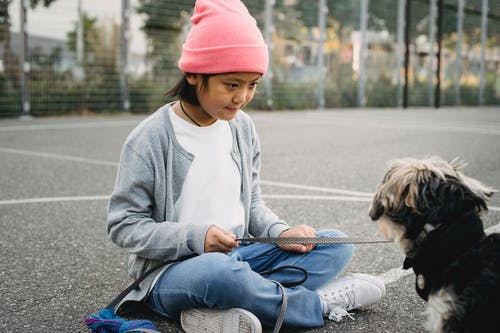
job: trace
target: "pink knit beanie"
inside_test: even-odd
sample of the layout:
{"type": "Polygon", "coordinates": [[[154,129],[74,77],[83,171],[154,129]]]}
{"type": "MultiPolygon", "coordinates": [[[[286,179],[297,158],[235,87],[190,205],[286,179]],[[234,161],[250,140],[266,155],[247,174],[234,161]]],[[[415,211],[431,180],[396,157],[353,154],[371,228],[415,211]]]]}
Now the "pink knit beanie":
{"type": "Polygon", "coordinates": [[[182,47],[182,54],[178,64],[179,68],[184,72],[203,74],[213,74],[235,72],[253,72],[265,74],[268,64],[268,51],[261,32],[258,27],[255,20],[250,14],[244,4],[239,0],[197,0],[191,20],[192,26],[182,47]]]}

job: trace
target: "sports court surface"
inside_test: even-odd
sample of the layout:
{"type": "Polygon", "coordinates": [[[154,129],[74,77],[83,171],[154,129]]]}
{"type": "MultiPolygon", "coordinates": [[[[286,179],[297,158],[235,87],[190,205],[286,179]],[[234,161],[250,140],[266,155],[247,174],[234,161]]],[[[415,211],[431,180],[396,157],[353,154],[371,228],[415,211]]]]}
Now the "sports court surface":
{"type": "MultiPolygon", "coordinates": [[[[107,200],[112,189],[122,144],[130,130],[146,116],[133,116],[14,119],[0,119],[0,260],[0,292],[2,299],[0,310],[0,332],[87,332],[82,319],[102,308],[130,282],[126,272],[126,253],[105,238],[107,200]]],[[[376,226],[367,216],[372,194],[386,169],[387,161],[396,157],[440,155],[448,160],[458,156],[469,163],[464,173],[500,190],[500,108],[463,108],[458,109],[366,110],[343,110],[276,112],[250,112],[260,135],[263,153],[262,188],[267,204],[279,215],[293,225],[307,223],[320,228],[337,228],[354,237],[379,237],[376,226]]],[[[324,327],[301,332],[422,332],[424,304],[414,292],[414,275],[401,269],[404,256],[391,244],[357,244],[355,255],[346,272],[363,272],[381,276],[387,282],[387,294],[381,303],[354,314],[354,321],[346,317],[342,323],[327,322],[324,327]]],[[[484,218],[485,227],[489,233],[500,228],[500,192],[490,199],[490,211],[484,218]]],[[[162,332],[181,332],[178,324],[147,314],[132,318],[153,320],[162,332]]]]}

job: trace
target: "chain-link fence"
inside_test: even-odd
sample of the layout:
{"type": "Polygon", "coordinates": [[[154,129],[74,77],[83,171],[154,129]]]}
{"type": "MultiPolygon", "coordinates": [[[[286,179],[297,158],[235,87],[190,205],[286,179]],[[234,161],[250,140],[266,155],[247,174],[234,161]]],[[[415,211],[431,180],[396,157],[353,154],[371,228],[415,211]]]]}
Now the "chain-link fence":
{"type": "MultiPolygon", "coordinates": [[[[250,107],[257,109],[289,109],[351,107],[462,105],[498,105],[500,101],[500,6],[498,1],[487,0],[254,0],[243,1],[256,18],[271,49],[270,69],[250,107]]],[[[189,28],[189,18],[195,0],[0,0],[0,116],[43,115],[93,112],[151,112],[167,101],[164,94],[180,78],[177,62],[184,37],[189,28]]]]}

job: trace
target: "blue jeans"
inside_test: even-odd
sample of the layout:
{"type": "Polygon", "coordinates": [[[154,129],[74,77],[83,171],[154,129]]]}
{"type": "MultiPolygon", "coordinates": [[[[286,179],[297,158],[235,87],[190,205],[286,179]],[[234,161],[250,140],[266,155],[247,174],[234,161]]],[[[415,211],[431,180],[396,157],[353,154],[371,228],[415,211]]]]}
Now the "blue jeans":
{"type": "MultiPolygon", "coordinates": [[[[288,304],[284,325],[295,327],[317,327],[323,325],[322,307],[319,296],[315,290],[336,277],[352,258],[354,247],[349,244],[326,244],[316,245],[312,251],[304,254],[284,251],[274,244],[256,243],[248,245],[242,245],[227,254],[213,252],[203,254],[173,265],[162,274],[153,288],[147,300],[150,307],[156,312],[171,319],[178,319],[182,310],[190,308],[203,307],[225,309],[236,307],[245,309],[256,315],[264,326],[270,327],[274,325],[281,306],[282,294],[278,285],[270,280],[281,282],[300,280],[304,275],[296,270],[286,270],[264,276],[258,273],[284,265],[296,265],[308,271],[308,278],[301,286],[287,288],[288,304]]],[[[334,230],[318,230],[317,237],[346,237],[344,233],[334,230]]]]}

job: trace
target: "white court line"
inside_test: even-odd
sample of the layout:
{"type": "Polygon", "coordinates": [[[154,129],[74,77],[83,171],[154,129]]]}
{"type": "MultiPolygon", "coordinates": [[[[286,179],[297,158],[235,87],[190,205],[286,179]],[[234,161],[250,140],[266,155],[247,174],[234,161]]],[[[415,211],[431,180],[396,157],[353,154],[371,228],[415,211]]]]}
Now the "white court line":
{"type": "MultiPolygon", "coordinates": [[[[0,200],[0,205],[35,203],[59,202],[72,201],[80,201],[103,200],[109,200],[110,195],[96,195],[94,196],[79,196],[57,197],[48,197],[32,198],[18,199],[0,200]]],[[[340,201],[363,202],[370,202],[371,198],[361,197],[339,196],[328,196],[306,195],[292,195],[270,194],[263,194],[262,197],[266,199],[289,200],[323,200],[340,201]]],[[[490,206],[487,210],[494,211],[500,211],[500,207],[490,206]]]]}
{"type": "Polygon", "coordinates": [[[275,194],[263,194],[262,197],[269,199],[279,199],[302,200],[325,200],[344,201],[367,202],[371,202],[372,200],[371,198],[367,197],[343,196],[331,196],[309,195],[297,195],[275,194]]]}
{"type": "MultiPolygon", "coordinates": [[[[56,202],[77,201],[102,200],[108,200],[110,197],[110,195],[97,195],[95,196],[82,196],[60,197],[48,197],[32,198],[20,199],[0,200],[0,205],[22,204],[31,203],[41,203],[56,202]]],[[[270,195],[263,194],[262,197],[266,199],[271,199],[298,200],[326,200],[343,201],[366,202],[371,201],[371,198],[361,197],[337,196],[292,195],[278,195],[268,194],[270,195]]]]}
{"type": "MultiPolygon", "coordinates": [[[[352,201],[371,201],[372,193],[346,190],[322,187],[296,184],[272,181],[261,180],[261,184],[265,185],[289,188],[317,191],[328,193],[333,193],[344,194],[348,196],[325,196],[303,195],[279,195],[277,194],[263,195],[264,198],[277,199],[327,200],[352,201]]],[[[69,161],[108,166],[117,167],[119,163],[111,161],[102,160],[78,157],[76,156],[40,152],[25,150],[0,147],[0,152],[56,159],[69,161]]],[[[500,211],[500,207],[491,206],[487,208],[492,211],[500,211]]],[[[4,201],[0,201],[1,204],[4,201]]]]}
{"type": "MultiPolygon", "coordinates": [[[[0,147],[0,152],[47,158],[86,163],[100,165],[117,167],[119,163],[110,161],[93,159],[78,157],[74,156],[40,152],[10,148],[0,147]]],[[[372,197],[371,193],[337,189],[321,187],[287,183],[261,180],[261,184],[266,185],[290,188],[324,192],[329,193],[335,193],[356,196],[361,196],[372,197]]]]}
{"type": "Polygon", "coordinates": [[[80,123],[58,124],[44,124],[28,125],[24,125],[0,126],[0,132],[22,131],[31,130],[41,130],[64,129],[92,128],[104,128],[117,127],[137,125],[142,119],[139,119],[134,121],[130,120],[115,121],[103,122],[88,122],[80,123]]]}
{"type": "MultiPolygon", "coordinates": [[[[319,191],[329,193],[335,193],[348,195],[348,197],[344,196],[325,196],[303,195],[263,195],[264,198],[277,199],[288,199],[311,200],[328,200],[351,201],[371,201],[372,193],[337,189],[288,183],[272,181],[262,180],[260,184],[280,187],[291,188],[315,191],[319,191]]],[[[56,159],[77,162],[108,166],[117,167],[119,163],[110,161],[85,158],[74,156],[40,152],[25,150],[0,147],[0,152],[56,159]]],[[[500,207],[491,206],[487,208],[492,211],[500,211],[500,207]]],[[[0,201],[1,204],[7,201],[0,201]]],[[[32,199],[24,199],[28,201],[32,199]]]]}
{"type": "MultiPolygon", "coordinates": [[[[356,201],[371,201],[364,198],[356,198],[356,196],[372,198],[373,194],[372,193],[346,190],[322,187],[296,184],[272,181],[261,180],[261,184],[265,185],[289,188],[317,191],[328,193],[333,193],[344,194],[350,196],[354,196],[352,199],[340,196],[339,197],[329,196],[293,196],[287,195],[281,199],[300,199],[302,198],[306,200],[333,200],[356,201]]],[[[9,148],[0,147],[0,152],[9,153],[55,159],[92,164],[116,167],[120,164],[119,163],[111,161],[102,160],[78,157],[76,156],[56,154],[9,148]]],[[[489,210],[500,211],[500,207],[489,207],[489,210]]],[[[269,198],[280,199],[279,195],[268,195],[269,198]]]]}
{"type": "Polygon", "coordinates": [[[311,186],[296,184],[287,183],[271,181],[261,180],[261,185],[269,185],[290,188],[292,188],[308,190],[325,192],[330,193],[334,193],[350,195],[357,196],[367,196],[372,197],[373,195],[372,193],[355,191],[344,190],[328,188],[323,187],[311,186]]]}
{"type": "Polygon", "coordinates": [[[58,202],[81,201],[86,201],[105,200],[109,200],[110,195],[98,195],[94,196],[85,196],[63,197],[44,197],[36,198],[18,199],[4,200],[0,200],[0,205],[11,205],[20,204],[41,203],[58,202]]]}
{"type": "Polygon", "coordinates": [[[16,154],[48,158],[63,160],[77,162],[81,162],[91,164],[103,165],[110,166],[114,166],[115,168],[119,164],[115,162],[93,159],[85,158],[74,156],[65,155],[50,153],[38,152],[26,150],[15,149],[0,147],[0,152],[16,154]]]}

